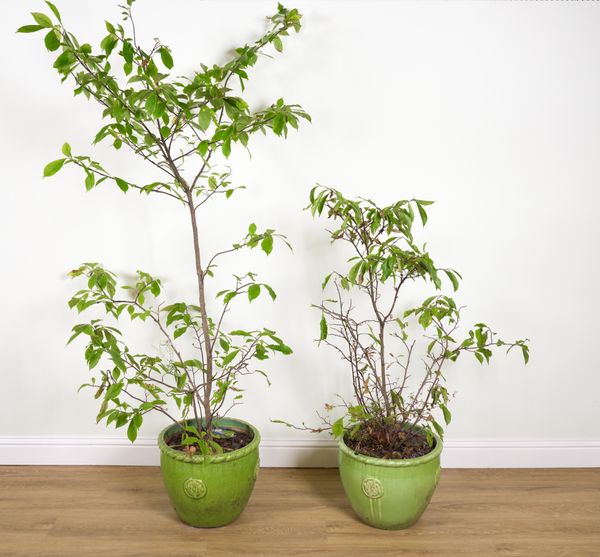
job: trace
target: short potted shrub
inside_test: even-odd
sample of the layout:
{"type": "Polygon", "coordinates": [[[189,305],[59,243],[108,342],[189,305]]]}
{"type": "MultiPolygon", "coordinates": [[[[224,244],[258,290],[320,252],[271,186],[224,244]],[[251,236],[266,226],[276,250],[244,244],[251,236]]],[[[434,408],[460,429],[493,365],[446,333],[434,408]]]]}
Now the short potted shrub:
{"type": "MultiPolygon", "coordinates": [[[[20,28],[19,33],[43,32],[47,50],[58,53],[52,65],[63,80],[72,84],[75,93],[101,105],[103,124],[93,142],[108,142],[116,149],[127,149],[149,163],[162,178],[143,185],[113,173],[91,157],[76,154],[66,142],[62,148],[63,157],[46,165],[43,176],[55,175],[66,164],[83,169],[86,191],[103,185],[131,192],[169,197],[181,205],[189,221],[194,257],[189,269],[195,273],[197,296],[193,301],[165,301],[161,279],[139,270],[135,279],[124,284],[115,274],[97,263],[84,263],[70,273],[85,282],[68,303],[80,313],[91,309],[94,318],[75,326],[69,342],[80,336],[86,338],[85,356],[91,377],[83,386],[93,389],[100,406],[97,420],[118,428],[126,427],[128,439],[134,442],[147,412],[159,412],[172,422],[159,435],[162,474],[174,508],[183,521],[197,527],[223,526],[236,519],[243,510],[252,492],[259,465],[259,432],[249,423],[227,417],[230,409],[240,403],[243,393],[238,379],[252,373],[266,374],[259,369],[262,361],[275,354],[291,354],[290,349],[272,329],[232,327],[227,317],[234,304],[245,298],[250,302],[262,295],[276,300],[275,291],[251,272],[235,275],[230,286],[220,277],[211,304],[209,283],[217,273],[217,263],[224,255],[255,247],[270,255],[275,241],[288,242],[272,229],[260,230],[250,223],[243,239],[207,257],[203,252],[198,229],[199,215],[217,200],[227,200],[240,188],[231,182],[229,171],[215,163],[222,157],[228,158],[234,143],[246,147],[253,133],[271,131],[282,138],[308,116],[299,105],[288,105],[282,100],[255,112],[241,96],[249,71],[266,48],[282,51],[282,37],[300,29],[301,14],[279,5],[267,32],[253,44],[236,49],[234,58],[223,65],[201,65],[192,76],[177,77],[172,74],[173,60],[170,49],[158,40],[145,47],[137,41],[131,0],[123,6],[123,24],[106,22],[107,33],[97,49],[75,37],[64,25],[57,7],[48,1],[49,14],[33,13],[34,23],[20,28]],[[147,354],[130,346],[114,323],[120,317],[155,327],[163,348],[147,354]]],[[[223,214],[223,231],[228,226],[223,214]]]]}
{"type": "Polygon", "coordinates": [[[450,423],[449,393],[445,385],[445,370],[447,362],[455,362],[463,354],[471,354],[482,363],[490,361],[493,348],[519,349],[527,363],[529,350],[527,340],[503,341],[483,322],[462,334],[459,329],[461,309],[450,296],[435,292],[414,308],[406,307],[405,297],[419,295],[428,284],[436,292],[442,289],[442,277],[446,277],[454,290],[458,289],[460,276],[455,270],[436,267],[425,247],[419,247],[412,235],[416,217],[426,224],[428,200],[403,200],[381,208],[368,199],[348,199],[335,189],[318,187],[311,190],[309,207],[314,215],[325,215],[336,224],[330,233],[332,242],[341,242],[350,247],[349,267],[341,272],[334,271],[326,276],[322,285],[327,297],[317,307],[320,311],[320,341],[334,348],[343,360],[352,384],[353,400],[339,399],[339,403],[327,405],[327,410],[342,409],[342,416],[334,421],[323,415],[323,427],[306,429],[317,431],[330,430],[339,441],[339,467],[343,486],[354,510],[363,521],[378,528],[393,529],[407,528],[416,522],[426,508],[438,482],[444,425],[450,423]],[[424,283],[411,292],[406,290],[413,283],[424,283]]]}

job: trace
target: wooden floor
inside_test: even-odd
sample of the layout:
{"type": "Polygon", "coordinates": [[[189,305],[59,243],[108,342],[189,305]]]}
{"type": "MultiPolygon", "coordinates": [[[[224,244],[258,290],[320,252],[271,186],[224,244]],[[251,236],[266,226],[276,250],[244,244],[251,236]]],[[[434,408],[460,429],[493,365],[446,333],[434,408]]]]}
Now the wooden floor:
{"type": "Polygon", "coordinates": [[[148,467],[0,467],[0,556],[150,557],[299,556],[493,556],[600,557],[600,469],[492,470],[444,470],[437,490],[428,509],[418,523],[409,530],[390,532],[373,529],[358,521],[345,498],[335,469],[262,469],[250,503],[240,519],[226,528],[207,530],[194,529],[179,522],[171,508],[162,484],[159,469],[148,467]]]}

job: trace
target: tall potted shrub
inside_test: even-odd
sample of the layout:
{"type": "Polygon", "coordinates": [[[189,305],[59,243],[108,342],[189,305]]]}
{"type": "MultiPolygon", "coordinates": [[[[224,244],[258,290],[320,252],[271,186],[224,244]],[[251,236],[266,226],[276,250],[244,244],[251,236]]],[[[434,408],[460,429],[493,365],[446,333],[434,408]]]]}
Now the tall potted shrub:
{"type": "Polygon", "coordinates": [[[369,199],[348,199],[335,189],[318,187],[311,190],[309,206],[313,215],[326,215],[334,224],[330,234],[332,242],[349,245],[351,256],[346,270],[329,273],[322,284],[326,297],[317,307],[320,311],[320,341],[336,350],[344,362],[352,385],[353,399],[327,405],[328,410],[341,409],[341,416],[336,421],[322,415],[323,426],[318,428],[301,427],[315,431],[330,430],[339,441],[339,460],[341,480],[354,510],[364,522],[379,528],[390,529],[406,528],[416,522],[426,508],[438,482],[444,425],[450,424],[449,393],[445,385],[445,371],[448,363],[457,361],[461,355],[473,355],[480,363],[489,362],[494,348],[519,349],[527,363],[529,351],[527,340],[503,341],[483,322],[464,332],[460,331],[461,308],[451,296],[441,293],[443,276],[456,292],[461,277],[455,270],[437,267],[424,246],[420,247],[412,236],[416,218],[427,223],[426,207],[432,202],[419,200],[403,200],[381,208],[369,199]],[[417,294],[428,285],[435,292],[416,307],[407,307],[404,294],[411,283],[417,283],[417,294]]]}
{"type": "Polygon", "coordinates": [[[44,176],[52,176],[68,164],[82,168],[86,191],[104,185],[145,194],[167,196],[180,205],[190,228],[194,257],[189,266],[196,279],[197,297],[189,301],[165,301],[161,279],[139,270],[133,283],[122,284],[116,275],[97,263],[84,263],[70,274],[85,280],[68,305],[80,313],[92,308],[105,315],[74,326],[70,341],[81,336],[86,338],[85,356],[91,377],[82,387],[92,388],[101,406],[96,420],[124,428],[133,443],[147,412],[159,412],[172,422],[159,436],[163,477],[171,500],[180,518],[191,525],[206,527],[221,526],[234,520],[243,510],[251,494],[259,464],[259,433],[253,425],[227,417],[228,410],[237,405],[244,394],[238,382],[241,376],[261,372],[260,363],[274,354],[291,354],[291,350],[274,331],[266,327],[250,329],[226,327],[226,314],[244,297],[250,302],[262,295],[276,299],[275,291],[251,272],[235,276],[227,288],[221,278],[215,290],[208,285],[217,272],[217,260],[243,249],[259,248],[268,256],[275,241],[288,242],[272,229],[260,231],[251,223],[244,238],[208,257],[204,252],[197,225],[202,214],[218,199],[227,200],[239,189],[215,163],[220,157],[227,158],[236,143],[245,147],[256,132],[272,132],[282,138],[303,119],[310,119],[300,106],[287,104],[282,100],[253,112],[242,96],[249,71],[268,47],[281,52],[285,35],[301,27],[299,11],[279,5],[267,32],[253,44],[236,49],[234,58],[222,65],[201,65],[192,76],[174,76],[172,54],[168,46],[157,40],[147,47],[138,42],[132,10],[133,0],[125,0],[122,24],[106,22],[106,34],[98,49],[78,39],[65,26],[55,5],[46,1],[50,14],[33,13],[34,23],[20,28],[19,33],[43,32],[46,49],[57,54],[53,64],[62,81],[73,85],[75,95],[82,95],[101,106],[103,123],[93,142],[108,142],[116,149],[127,149],[160,172],[162,179],[141,185],[114,174],[90,156],[76,154],[66,142],[62,148],[63,156],[45,166],[44,176]],[[113,322],[121,318],[151,323],[166,345],[163,353],[143,353],[131,347],[113,322]]]}

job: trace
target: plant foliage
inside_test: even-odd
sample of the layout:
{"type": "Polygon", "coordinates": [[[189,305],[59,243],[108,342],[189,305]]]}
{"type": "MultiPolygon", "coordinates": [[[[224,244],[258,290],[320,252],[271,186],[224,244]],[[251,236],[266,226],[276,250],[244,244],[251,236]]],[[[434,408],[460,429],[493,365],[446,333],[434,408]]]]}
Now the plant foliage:
{"type": "Polygon", "coordinates": [[[526,364],[530,356],[527,340],[504,341],[485,323],[478,323],[461,335],[459,327],[462,309],[451,296],[442,293],[444,278],[455,292],[462,277],[455,269],[437,267],[426,248],[417,244],[413,236],[415,222],[419,220],[425,225],[428,219],[427,208],[432,202],[418,199],[402,200],[381,208],[369,199],[348,199],[335,189],[318,186],[311,190],[309,207],[313,216],[326,215],[337,227],[329,233],[333,243],[342,242],[350,247],[352,254],[345,270],[332,272],[325,277],[322,287],[327,296],[317,307],[320,311],[319,342],[334,347],[350,370],[354,400],[326,406],[329,411],[341,405],[344,415],[332,423],[327,417],[322,417],[326,426],[312,431],[329,429],[336,438],[347,434],[352,438],[363,429],[382,435],[383,442],[390,442],[389,434],[400,431],[405,443],[419,431],[424,431],[431,445],[434,432],[443,438],[444,426],[450,424],[449,393],[445,385],[444,369],[448,362],[456,362],[462,354],[471,354],[481,363],[488,363],[495,348],[519,349],[526,364]],[[416,307],[401,310],[403,288],[414,282],[427,284],[435,292],[416,307]],[[415,330],[424,338],[424,354],[417,360],[415,330]],[[360,297],[365,304],[359,308],[353,301],[352,295],[360,297]],[[411,381],[411,376],[418,376],[418,382],[411,381]]]}
{"type": "Polygon", "coordinates": [[[218,167],[215,160],[228,158],[236,144],[247,148],[251,137],[258,132],[284,137],[310,116],[297,104],[286,104],[282,98],[261,110],[253,110],[242,96],[252,68],[269,47],[281,53],[286,35],[301,28],[301,13],[279,5],[266,33],[254,43],[237,48],[233,57],[225,65],[202,65],[190,76],[175,75],[172,49],[157,39],[148,48],[138,42],[132,9],[134,0],[127,0],[122,12],[123,23],[105,22],[106,34],[98,46],[79,40],[64,24],[58,8],[48,1],[49,14],[33,13],[34,23],[19,28],[20,33],[43,32],[46,49],[56,55],[53,66],[63,82],[71,83],[75,92],[101,106],[103,123],[94,138],[93,143],[110,143],[115,150],[126,148],[155,168],[162,178],[141,185],[124,176],[118,176],[89,156],[74,153],[68,142],[62,146],[62,156],[46,165],[43,176],[52,176],[69,164],[82,169],[85,189],[89,191],[105,183],[123,190],[170,197],[185,207],[194,248],[194,266],[197,283],[197,299],[191,302],[165,300],[160,279],[139,270],[134,284],[120,282],[116,275],[97,263],[84,263],[70,274],[84,280],[84,286],[70,299],[69,306],[81,313],[94,306],[103,310],[107,319],[95,319],[75,326],[70,341],[80,336],[87,338],[85,356],[92,378],[82,386],[93,388],[101,406],[97,420],[127,428],[128,438],[134,442],[145,413],[158,410],[179,424],[171,409],[175,405],[183,418],[193,417],[198,427],[187,428],[186,443],[196,445],[204,452],[220,451],[219,434],[212,426],[215,416],[222,416],[242,398],[239,377],[252,373],[265,373],[256,366],[275,354],[291,354],[290,349],[271,328],[224,330],[224,315],[239,301],[245,298],[250,302],[263,295],[275,300],[275,291],[250,271],[234,277],[231,287],[215,292],[217,311],[207,301],[207,280],[213,278],[219,257],[245,249],[258,248],[269,256],[276,241],[287,243],[285,237],[270,229],[259,231],[254,223],[250,224],[246,236],[232,246],[203,259],[198,230],[199,215],[209,201],[228,199],[241,187],[231,183],[229,171],[218,167]],[[152,323],[163,338],[166,354],[143,354],[131,348],[113,323],[123,317],[152,323]]]}

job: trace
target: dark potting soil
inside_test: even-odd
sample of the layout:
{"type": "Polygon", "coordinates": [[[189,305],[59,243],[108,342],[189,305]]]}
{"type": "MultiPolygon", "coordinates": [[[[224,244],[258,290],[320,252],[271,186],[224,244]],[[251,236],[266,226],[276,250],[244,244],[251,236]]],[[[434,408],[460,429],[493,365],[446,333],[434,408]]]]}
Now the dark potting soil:
{"type": "MultiPolygon", "coordinates": [[[[223,449],[224,453],[235,451],[249,444],[253,440],[253,435],[243,430],[231,429],[227,428],[226,431],[234,433],[231,437],[216,438],[212,439],[223,449]]],[[[165,439],[166,444],[173,449],[192,454],[201,454],[200,448],[197,444],[193,445],[181,445],[183,431],[177,431],[165,439]]]]}
{"type": "Polygon", "coordinates": [[[383,459],[407,459],[422,456],[430,452],[433,448],[429,444],[425,435],[417,430],[407,431],[406,427],[400,423],[382,425],[375,423],[366,423],[351,437],[347,433],[344,438],[345,444],[356,453],[383,459]]]}

